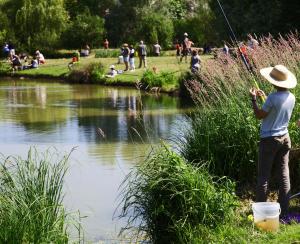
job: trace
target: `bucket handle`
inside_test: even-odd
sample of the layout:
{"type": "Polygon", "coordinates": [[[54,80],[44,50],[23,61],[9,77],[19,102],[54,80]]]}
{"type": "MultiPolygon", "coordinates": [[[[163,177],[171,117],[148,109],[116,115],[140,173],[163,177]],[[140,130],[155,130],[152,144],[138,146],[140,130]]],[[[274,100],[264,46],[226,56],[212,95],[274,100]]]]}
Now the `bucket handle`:
{"type": "MultiPolygon", "coordinates": [[[[276,218],[277,216],[278,215],[275,215],[271,216],[265,216],[265,218],[276,218]]],[[[262,216],[264,216],[264,214],[262,214],[262,213],[258,211],[253,209],[253,211],[257,213],[262,216]]],[[[279,216],[281,212],[281,208],[279,208],[279,216]]]]}

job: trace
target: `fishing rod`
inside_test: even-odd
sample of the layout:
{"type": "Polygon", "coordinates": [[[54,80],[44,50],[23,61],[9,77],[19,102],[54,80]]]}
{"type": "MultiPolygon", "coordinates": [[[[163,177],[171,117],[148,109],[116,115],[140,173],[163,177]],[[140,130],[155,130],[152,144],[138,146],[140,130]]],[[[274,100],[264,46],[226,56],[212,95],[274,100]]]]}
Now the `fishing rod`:
{"type": "MultiPolygon", "coordinates": [[[[232,27],[222,6],[219,0],[217,0],[218,4],[225,19],[231,33],[231,35],[234,41],[235,41],[238,48],[240,54],[242,58],[242,60],[246,67],[248,71],[251,75],[252,76],[252,80],[255,86],[258,90],[260,90],[259,86],[256,80],[255,81],[255,77],[250,65],[248,62],[246,57],[242,51],[238,41],[232,27]]],[[[262,96],[261,98],[264,103],[265,99],[264,96],[263,98],[262,96]]]]}

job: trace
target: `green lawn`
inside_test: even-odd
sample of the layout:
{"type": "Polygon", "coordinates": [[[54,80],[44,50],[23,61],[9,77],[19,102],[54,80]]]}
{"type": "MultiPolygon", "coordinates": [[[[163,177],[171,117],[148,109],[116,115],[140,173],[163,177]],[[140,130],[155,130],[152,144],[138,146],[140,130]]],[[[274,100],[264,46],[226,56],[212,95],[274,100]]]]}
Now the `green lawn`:
{"type": "MultiPolygon", "coordinates": [[[[31,77],[45,77],[54,78],[65,77],[69,73],[68,64],[71,60],[70,58],[63,58],[59,59],[46,59],[46,64],[42,65],[37,69],[31,69],[22,71],[18,71],[17,75],[25,75],[31,77]]],[[[157,70],[157,72],[172,72],[178,77],[183,73],[189,70],[189,64],[190,58],[189,56],[187,62],[183,61],[181,64],[175,56],[162,56],[160,57],[147,57],[147,69],[153,70],[154,66],[157,70]]],[[[95,58],[95,54],[92,52],[90,56],[81,58],[79,63],[77,64],[77,68],[82,68],[90,63],[101,62],[105,67],[108,73],[110,65],[114,64],[117,70],[125,70],[125,64],[117,64],[118,60],[118,57],[112,58],[95,58]]],[[[106,84],[118,84],[123,83],[130,84],[130,83],[134,84],[138,80],[140,80],[146,68],[137,69],[134,71],[128,71],[118,75],[113,78],[108,78],[106,84]]],[[[212,56],[205,55],[207,56],[201,56],[203,62],[208,59],[212,56]]],[[[138,67],[139,63],[138,56],[135,59],[135,66],[138,67]]],[[[169,89],[173,89],[170,86],[169,89]]]]}

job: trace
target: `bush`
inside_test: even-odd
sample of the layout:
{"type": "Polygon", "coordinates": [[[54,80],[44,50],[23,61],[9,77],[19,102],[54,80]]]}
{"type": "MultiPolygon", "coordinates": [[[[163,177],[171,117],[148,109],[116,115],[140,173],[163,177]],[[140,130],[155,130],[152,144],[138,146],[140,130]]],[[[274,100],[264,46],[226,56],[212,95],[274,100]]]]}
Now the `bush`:
{"type": "Polygon", "coordinates": [[[54,155],[49,155],[49,152],[43,155],[39,155],[36,151],[30,150],[28,154],[28,158],[24,160],[19,158],[9,158],[0,164],[0,243],[68,243],[68,235],[66,231],[66,215],[64,207],[62,206],[63,194],[62,190],[64,179],[67,169],[66,164],[68,155],[54,162],[54,155]]]}
{"type": "Polygon", "coordinates": [[[12,69],[11,68],[10,64],[5,61],[0,61],[0,75],[6,75],[10,73],[12,69]]]}
{"type": "Polygon", "coordinates": [[[146,234],[152,243],[190,243],[197,228],[201,225],[214,228],[230,220],[233,216],[234,209],[237,205],[236,197],[233,192],[234,190],[234,184],[226,178],[213,178],[204,167],[194,168],[178,155],[170,150],[167,146],[162,145],[149,155],[147,159],[137,166],[136,170],[131,172],[123,184],[122,212],[121,217],[128,217],[128,225],[125,229],[131,229],[138,224],[138,230],[140,235],[146,234]]]}
{"type": "Polygon", "coordinates": [[[76,68],[71,71],[67,78],[72,81],[74,82],[83,83],[101,83],[105,81],[105,77],[104,76],[105,72],[105,68],[103,64],[99,62],[95,63],[92,63],[87,66],[81,67],[77,69],[76,68]]]}
{"type": "Polygon", "coordinates": [[[152,87],[161,87],[165,85],[176,84],[178,81],[177,77],[172,73],[170,72],[164,72],[158,73],[158,74],[150,70],[146,70],[148,71],[145,71],[141,79],[142,86],[144,89],[148,89],[152,87]]]}

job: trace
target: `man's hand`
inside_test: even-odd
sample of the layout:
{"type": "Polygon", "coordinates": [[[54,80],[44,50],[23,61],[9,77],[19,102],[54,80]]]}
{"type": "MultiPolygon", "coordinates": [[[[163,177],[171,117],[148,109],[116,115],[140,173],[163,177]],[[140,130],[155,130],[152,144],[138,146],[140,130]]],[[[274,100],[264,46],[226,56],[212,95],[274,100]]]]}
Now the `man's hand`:
{"type": "Polygon", "coordinates": [[[264,98],[266,98],[266,96],[264,92],[265,91],[259,90],[256,91],[257,96],[264,98]]]}
{"type": "Polygon", "coordinates": [[[298,119],[297,124],[298,127],[300,127],[300,119],[298,119]]]}
{"type": "Polygon", "coordinates": [[[266,98],[266,96],[264,92],[265,91],[263,91],[259,89],[253,88],[252,87],[249,91],[250,97],[253,99],[251,100],[256,100],[257,95],[258,96],[264,98],[266,98]]]}
{"type": "Polygon", "coordinates": [[[249,91],[249,94],[252,99],[252,100],[256,100],[257,90],[255,88],[251,88],[249,91]]]}

